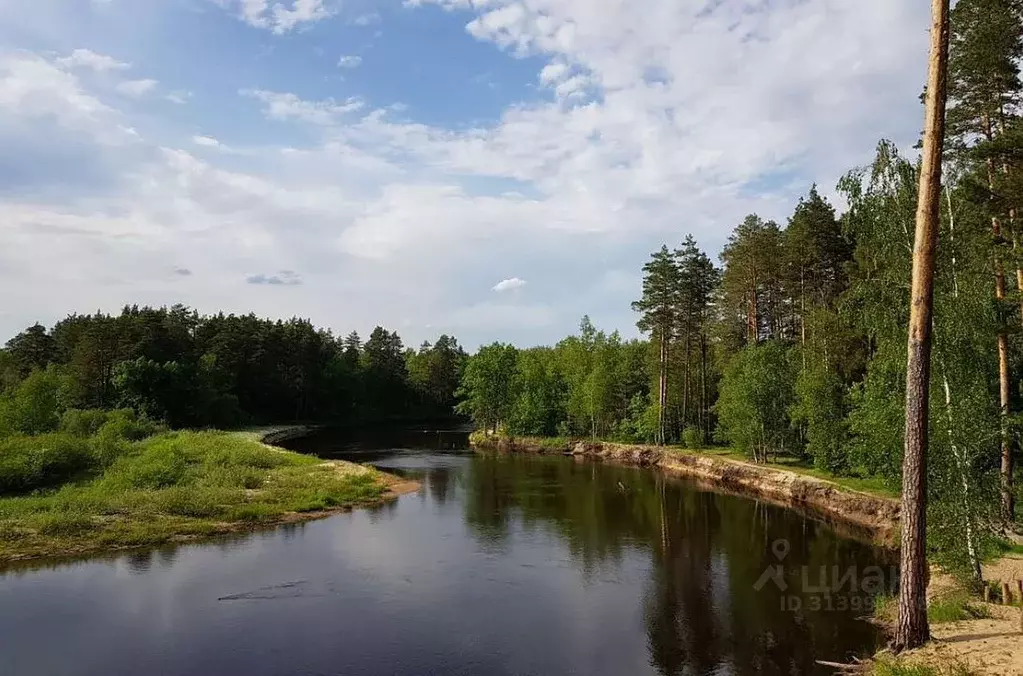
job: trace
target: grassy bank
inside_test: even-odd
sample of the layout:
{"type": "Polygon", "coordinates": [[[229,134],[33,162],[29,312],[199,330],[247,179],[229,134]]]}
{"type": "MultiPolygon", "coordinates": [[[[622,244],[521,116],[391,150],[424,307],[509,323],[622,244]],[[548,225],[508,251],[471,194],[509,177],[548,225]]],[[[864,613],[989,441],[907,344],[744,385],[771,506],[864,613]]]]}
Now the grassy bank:
{"type": "MultiPolygon", "coordinates": [[[[849,489],[872,494],[882,497],[895,498],[899,497],[899,492],[886,485],[881,479],[872,477],[840,476],[817,468],[810,462],[800,459],[788,457],[777,457],[766,463],[758,463],[762,466],[785,470],[804,475],[828,481],[849,489]]],[[[683,454],[692,454],[726,458],[743,462],[750,462],[748,457],[732,449],[724,447],[709,447],[698,449],[691,449],[680,447],[670,447],[671,452],[683,454]]]]}
{"type": "Polygon", "coordinates": [[[38,557],[72,555],[108,549],[152,545],[307,518],[349,506],[379,501],[387,490],[388,476],[369,468],[347,463],[329,462],[263,445],[257,433],[199,432],[159,432],[145,438],[101,429],[89,434],[61,433],[0,439],[0,562],[38,557]]]}

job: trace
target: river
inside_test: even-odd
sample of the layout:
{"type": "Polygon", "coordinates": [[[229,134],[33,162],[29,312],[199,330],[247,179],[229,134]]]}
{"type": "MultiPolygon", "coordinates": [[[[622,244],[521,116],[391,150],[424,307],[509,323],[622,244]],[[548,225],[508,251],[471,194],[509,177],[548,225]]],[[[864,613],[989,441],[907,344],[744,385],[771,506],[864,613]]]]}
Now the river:
{"type": "Polygon", "coordinates": [[[328,432],[287,444],[293,449],[366,462],[422,481],[421,489],[384,505],[307,523],[206,543],[75,562],[20,567],[0,573],[0,674],[15,676],[101,674],[388,675],[499,675],[788,674],[831,673],[814,660],[842,661],[873,651],[881,638],[862,617],[870,612],[862,581],[890,562],[885,552],[840,536],[826,526],[793,511],[707,490],[648,471],[555,457],[481,455],[468,452],[466,432],[402,431],[351,438],[328,432]],[[824,593],[821,588],[843,576],[844,591],[824,593]]]}

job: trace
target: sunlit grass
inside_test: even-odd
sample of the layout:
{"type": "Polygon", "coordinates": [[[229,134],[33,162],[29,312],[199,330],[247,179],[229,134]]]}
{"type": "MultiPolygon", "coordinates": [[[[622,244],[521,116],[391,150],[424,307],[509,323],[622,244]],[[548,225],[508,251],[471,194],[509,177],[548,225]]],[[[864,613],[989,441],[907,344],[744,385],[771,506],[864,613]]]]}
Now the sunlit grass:
{"type": "MultiPolygon", "coordinates": [[[[839,476],[817,468],[807,461],[784,456],[773,458],[770,462],[757,464],[760,466],[784,470],[828,481],[843,487],[853,490],[888,498],[899,497],[899,492],[886,484],[882,479],[871,477],[839,476]]],[[[682,447],[669,447],[672,452],[684,454],[694,454],[725,458],[745,462],[749,461],[745,455],[727,447],[707,447],[696,450],[687,449],[682,447]]]]}
{"type": "Polygon", "coordinates": [[[938,666],[919,664],[891,657],[885,657],[877,660],[873,665],[872,674],[876,676],[970,676],[973,672],[963,663],[954,661],[938,666]]]}
{"type": "Polygon", "coordinates": [[[986,618],[991,615],[985,606],[971,602],[967,592],[955,591],[938,597],[931,600],[928,606],[928,619],[930,623],[935,624],[986,618]]]}
{"type": "MultiPolygon", "coordinates": [[[[269,447],[243,435],[219,432],[172,432],[121,445],[116,457],[84,478],[22,494],[0,497],[0,560],[32,556],[58,555],[109,547],[159,544],[175,538],[225,532],[244,524],[273,522],[289,514],[328,510],[380,499],[385,487],[380,474],[369,468],[325,464],[314,458],[269,447]]],[[[22,440],[19,447],[28,448],[32,441],[22,440]]]]}

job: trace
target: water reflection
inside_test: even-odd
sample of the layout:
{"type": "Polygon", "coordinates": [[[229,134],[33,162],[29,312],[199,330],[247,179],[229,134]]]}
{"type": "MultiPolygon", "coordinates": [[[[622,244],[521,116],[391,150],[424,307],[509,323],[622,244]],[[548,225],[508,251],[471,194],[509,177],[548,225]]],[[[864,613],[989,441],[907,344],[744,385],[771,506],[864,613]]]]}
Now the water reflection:
{"type": "MultiPolygon", "coordinates": [[[[506,539],[516,523],[553,530],[567,543],[573,561],[585,577],[604,574],[607,567],[619,568],[625,551],[640,548],[651,558],[650,575],[643,585],[643,614],[651,662],[661,674],[704,673],[809,673],[815,671],[815,658],[841,658],[876,645],[876,629],[858,618],[866,613],[852,608],[843,612],[836,609],[837,596],[814,611],[819,594],[802,582],[804,566],[814,575],[823,567],[830,572],[835,564],[861,571],[888,558],[873,548],[835,536],[828,528],[791,512],[751,500],[706,492],[643,470],[531,457],[485,455],[466,469],[465,517],[478,538],[490,547],[506,539]],[[790,583],[784,592],[773,583],[754,589],[764,570],[779,563],[771,545],[778,540],[789,544],[784,567],[790,583]]],[[[857,608],[866,607],[864,594],[854,593],[857,608]]]]}
{"type": "Polygon", "coordinates": [[[390,503],[328,519],[215,542],[0,575],[0,673],[37,674],[229,673],[264,674],[615,674],[826,674],[813,660],[841,661],[874,648],[878,636],[855,612],[811,608],[799,571],[841,563],[858,569],[887,560],[881,551],[836,536],[831,530],[798,514],[741,498],[707,492],[655,473],[564,458],[437,453],[434,447],[465,449],[465,435],[389,432],[385,439],[351,439],[323,434],[307,443],[324,456],[352,458],[421,480],[421,491],[390,503]],[[754,588],[764,571],[779,563],[772,543],[787,542],[782,583],[754,588]],[[382,444],[410,451],[379,451],[382,444]]]}

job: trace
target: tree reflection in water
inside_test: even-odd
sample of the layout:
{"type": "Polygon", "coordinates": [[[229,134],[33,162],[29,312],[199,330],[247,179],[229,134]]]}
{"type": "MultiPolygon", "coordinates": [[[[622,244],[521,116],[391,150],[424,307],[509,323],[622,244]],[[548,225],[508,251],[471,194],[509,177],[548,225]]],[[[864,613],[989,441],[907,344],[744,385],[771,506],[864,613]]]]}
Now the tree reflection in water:
{"type": "MultiPolygon", "coordinates": [[[[640,551],[650,558],[649,576],[644,585],[643,613],[651,663],[661,674],[787,674],[821,672],[814,659],[841,659],[878,644],[877,629],[862,619],[866,599],[858,595],[854,604],[848,590],[826,598],[804,583],[802,567],[807,566],[809,584],[817,584],[822,565],[830,577],[836,564],[843,572],[851,566],[861,574],[866,567],[890,562],[886,552],[839,536],[824,525],[789,510],[738,497],[699,490],[654,472],[558,458],[486,455],[467,465],[464,478],[465,519],[475,536],[490,549],[500,549],[517,520],[526,528],[544,528],[566,542],[572,562],[586,578],[611,571],[621,575],[622,553],[640,551]],[[771,545],[780,540],[788,543],[783,567],[788,588],[784,593],[774,582],[754,588],[764,570],[780,562],[771,545]]],[[[434,495],[446,495],[450,478],[444,469],[435,478],[430,471],[427,479],[434,495]]]]}

